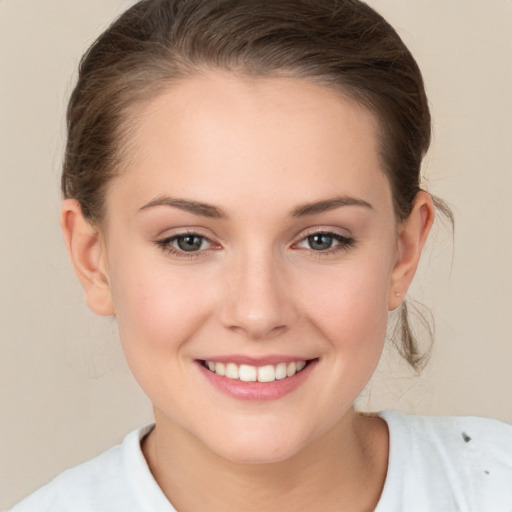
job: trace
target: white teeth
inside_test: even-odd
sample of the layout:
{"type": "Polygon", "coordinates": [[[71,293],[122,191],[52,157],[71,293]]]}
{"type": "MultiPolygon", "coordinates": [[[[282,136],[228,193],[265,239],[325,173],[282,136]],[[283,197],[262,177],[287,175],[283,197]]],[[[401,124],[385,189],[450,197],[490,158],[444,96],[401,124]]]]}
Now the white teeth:
{"type": "Polygon", "coordinates": [[[255,382],[257,381],[262,383],[271,382],[275,380],[281,380],[294,375],[304,369],[307,363],[304,359],[300,361],[287,363],[283,362],[275,365],[267,365],[259,367],[244,364],[240,365],[233,363],[225,363],[205,361],[205,366],[211,371],[219,375],[232,379],[240,380],[244,382],[255,382]]]}
{"type": "Polygon", "coordinates": [[[258,382],[270,382],[274,381],[276,377],[275,374],[276,374],[274,366],[270,365],[266,365],[268,366],[259,367],[257,370],[257,378],[258,382]]]}
{"type": "Polygon", "coordinates": [[[257,379],[257,370],[255,367],[247,365],[240,365],[239,370],[239,378],[241,381],[248,382],[255,382],[257,379]]]}
{"type": "Polygon", "coordinates": [[[221,376],[224,376],[226,372],[224,363],[215,363],[215,373],[216,373],[221,376]]]}
{"type": "Polygon", "coordinates": [[[226,365],[225,372],[225,376],[232,379],[239,379],[239,370],[237,365],[233,363],[227,363],[226,365]]]}
{"type": "Polygon", "coordinates": [[[275,377],[278,381],[287,377],[287,364],[285,363],[279,363],[276,367],[275,377]]]}

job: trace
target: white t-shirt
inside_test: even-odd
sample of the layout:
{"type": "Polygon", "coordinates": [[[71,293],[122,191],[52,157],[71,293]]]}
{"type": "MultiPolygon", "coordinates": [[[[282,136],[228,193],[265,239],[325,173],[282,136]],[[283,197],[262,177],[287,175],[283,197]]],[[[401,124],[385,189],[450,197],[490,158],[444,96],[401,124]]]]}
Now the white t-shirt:
{"type": "MultiPolygon", "coordinates": [[[[471,417],[431,417],[409,416],[391,410],[378,413],[387,422],[390,434],[390,449],[387,475],[382,495],[375,512],[512,512],[512,426],[493,420],[471,417]]],[[[176,512],[154,480],[140,448],[140,440],[152,429],[150,425],[129,433],[122,443],[90,461],[64,472],[51,482],[15,506],[10,512],[176,512]]]]}

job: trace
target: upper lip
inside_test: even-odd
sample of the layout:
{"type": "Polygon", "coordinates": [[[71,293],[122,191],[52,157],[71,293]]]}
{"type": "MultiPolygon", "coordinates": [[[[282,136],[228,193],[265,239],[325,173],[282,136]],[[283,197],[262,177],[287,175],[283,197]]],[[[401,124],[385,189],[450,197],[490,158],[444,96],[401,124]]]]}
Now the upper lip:
{"type": "Polygon", "coordinates": [[[241,355],[222,355],[218,356],[206,357],[201,361],[207,361],[217,363],[234,363],[241,366],[243,364],[257,367],[269,365],[276,365],[280,363],[287,363],[310,360],[315,358],[301,356],[279,355],[253,356],[241,355]]]}

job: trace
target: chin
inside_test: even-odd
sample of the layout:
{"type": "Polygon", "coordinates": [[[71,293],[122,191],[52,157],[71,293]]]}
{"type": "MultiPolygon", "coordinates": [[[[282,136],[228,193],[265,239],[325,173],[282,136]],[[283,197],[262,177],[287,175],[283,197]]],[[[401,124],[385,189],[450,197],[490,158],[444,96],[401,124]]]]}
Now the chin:
{"type": "Polygon", "coordinates": [[[278,433],[263,430],[247,432],[243,435],[231,434],[220,440],[209,440],[208,444],[208,448],[219,456],[236,464],[244,464],[253,465],[278,463],[292,458],[299,453],[307,445],[307,441],[296,433],[286,431],[278,433]]]}

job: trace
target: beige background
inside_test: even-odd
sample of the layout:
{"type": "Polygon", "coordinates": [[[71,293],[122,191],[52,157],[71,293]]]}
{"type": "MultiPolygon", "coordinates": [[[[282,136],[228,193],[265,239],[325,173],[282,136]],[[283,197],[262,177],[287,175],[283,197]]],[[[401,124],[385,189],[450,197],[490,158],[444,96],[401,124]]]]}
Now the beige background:
{"type": "MultiPolygon", "coordinates": [[[[79,57],[110,20],[132,2],[125,0],[0,0],[0,508],[4,509],[69,466],[86,459],[120,441],[127,431],[152,419],[149,405],[129,374],[117,343],[115,326],[110,319],[97,318],[88,312],[66,257],[57,224],[59,168],[62,150],[64,109],[79,57]]],[[[436,318],[437,338],[431,364],[421,377],[415,379],[392,353],[386,354],[372,384],[361,398],[360,407],[367,409],[393,408],[423,414],[464,414],[489,416],[512,422],[512,117],[512,2],[508,0],[374,0],[369,3],[380,10],[398,30],[416,56],[424,72],[435,121],[434,145],[424,165],[430,191],[450,201],[457,218],[454,244],[449,229],[437,226],[411,294],[429,306],[436,318]]]]}

